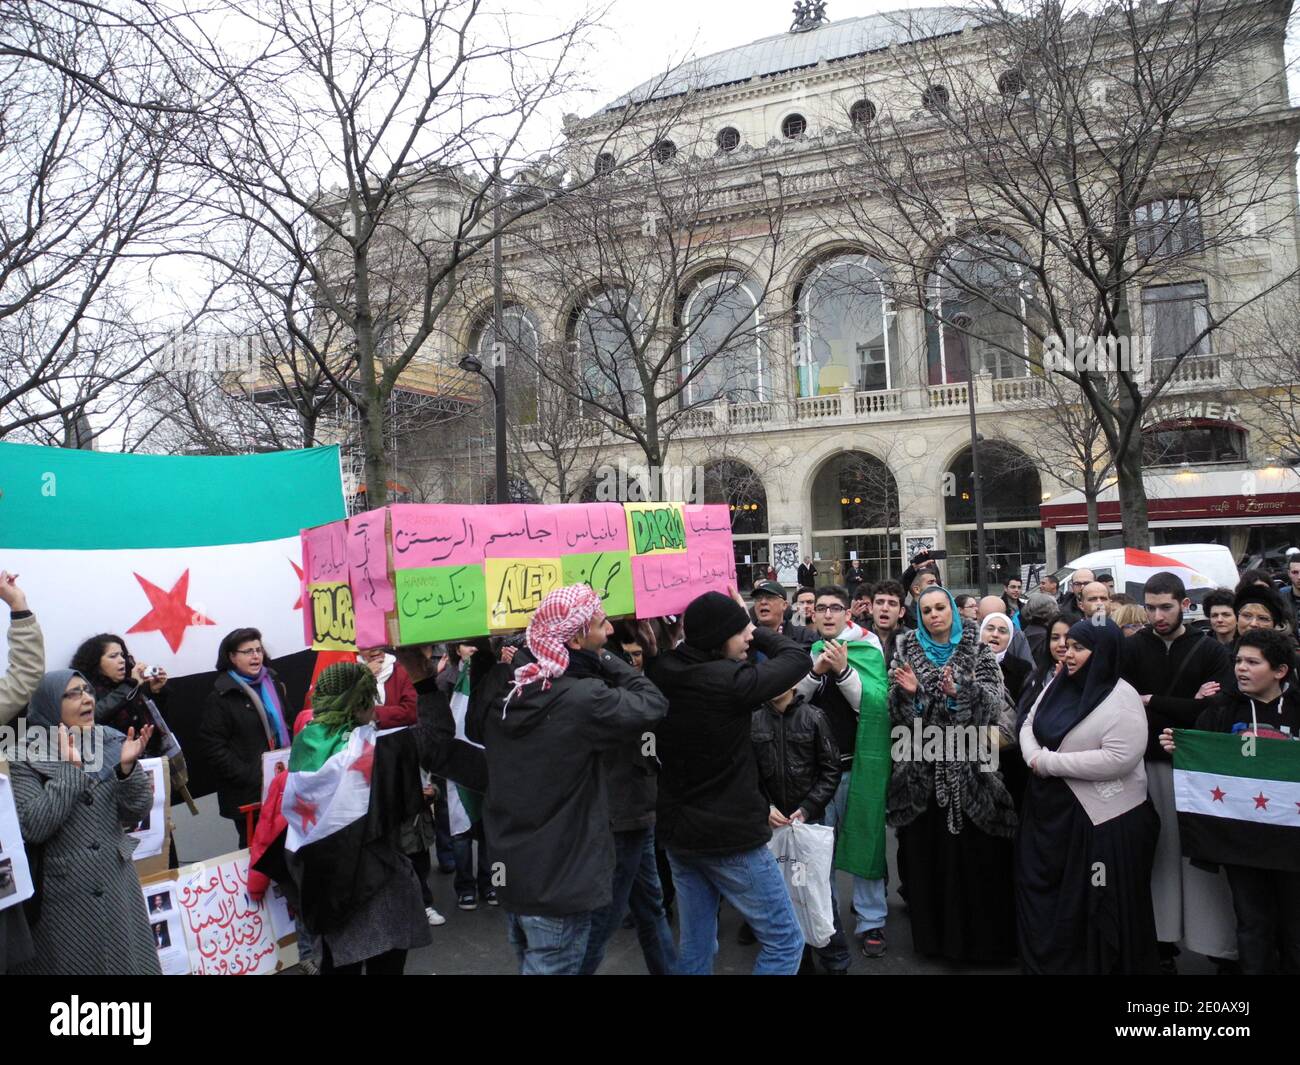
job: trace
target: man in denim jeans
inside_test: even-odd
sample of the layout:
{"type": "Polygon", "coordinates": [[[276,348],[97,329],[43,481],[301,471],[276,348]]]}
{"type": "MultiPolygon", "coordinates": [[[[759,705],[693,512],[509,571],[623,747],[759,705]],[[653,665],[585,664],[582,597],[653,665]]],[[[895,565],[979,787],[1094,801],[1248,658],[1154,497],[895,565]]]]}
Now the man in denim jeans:
{"type": "Polygon", "coordinates": [[[550,592],[533,615],[527,630],[527,648],[488,674],[483,700],[471,703],[466,729],[468,738],[484,745],[489,776],[484,803],[484,825],[503,908],[507,911],[509,939],[524,975],[577,975],[586,953],[595,913],[610,904],[615,855],[601,752],[617,748],[653,729],[667,711],[667,701],[651,682],[603,648],[612,630],[596,593],[587,585],[573,585],[550,592]]]}
{"type": "Polygon", "coordinates": [[[669,699],[669,714],[657,731],[661,765],[657,824],[672,870],[680,919],[679,974],[710,974],[716,953],[719,898],[726,898],[750,926],[761,948],[752,971],[756,974],[795,975],[800,965],[804,943],[781,872],[767,845],[771,837],[768,803],[760,791],[757,765],[751,742],[751,717],[753,708],[791,688],[808,669],[807,651],[771,629],[756,630],[734,588],[730,597],[711,591],[692,601],[685,611],[685,642],[679,647],[647,659],[646,672],[669,699]],[[751,649],[766,657],[761,663],[750,658],[751,649]]]}

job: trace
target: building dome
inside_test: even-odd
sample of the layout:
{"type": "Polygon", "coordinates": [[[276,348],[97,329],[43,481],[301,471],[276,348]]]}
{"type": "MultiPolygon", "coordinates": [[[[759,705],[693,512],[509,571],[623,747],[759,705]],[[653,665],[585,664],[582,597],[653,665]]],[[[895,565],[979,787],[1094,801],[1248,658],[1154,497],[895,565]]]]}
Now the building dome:
{"type": "Polygon", "coordinates": [[[836,61],[887,49],[890,45],[913,42],[956,33],[974,22],[969,12],[947,7],[923,7],[875,14],[826,23],[810,30],[786,32],[684,62],[663,75],[647,80],[602,109],[608,112],[634,102],[663,99],[689,92],[741,84],[756,78],[768,77],[815,66],[822,61],[836,61]]]}

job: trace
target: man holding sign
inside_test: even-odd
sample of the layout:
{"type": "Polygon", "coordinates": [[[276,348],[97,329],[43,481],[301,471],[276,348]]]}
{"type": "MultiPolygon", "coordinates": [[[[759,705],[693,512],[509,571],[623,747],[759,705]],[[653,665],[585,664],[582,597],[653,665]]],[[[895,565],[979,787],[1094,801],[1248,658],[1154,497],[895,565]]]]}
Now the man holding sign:
{"type": "Polygon", "coordinates": [[[484,807],[485,829],[492,846],[493,880],[508,917],[508,935],[524,975],[577,975],[585,956],[595,913],[610,904],[615,861],[603,762],[597,755],[648,733],[667,712],[667,701],[649,680],[603,648],[613,631],[597,593],[583,583],[551,590],[534,613],[526,632],[527,649],[516,653],[509,669],[498,666],[488,680],[491,691],[471,708],[466,735],[486,748],[488,786],[484,807]],[[502,674],[512,678],[508,690],[502,674]]]}

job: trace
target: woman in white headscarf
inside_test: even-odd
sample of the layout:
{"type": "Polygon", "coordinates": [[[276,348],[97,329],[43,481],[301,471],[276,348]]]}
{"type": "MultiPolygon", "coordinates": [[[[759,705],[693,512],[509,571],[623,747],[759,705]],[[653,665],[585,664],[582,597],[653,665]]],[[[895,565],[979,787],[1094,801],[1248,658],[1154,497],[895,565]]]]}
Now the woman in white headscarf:
{"type": "Polygon", "coordinates": [[[15,804],[38,895],[27,904],[36,956],[11,970],[18,974],[55,975],[160,975],[159,959],[132,857],[136,844],[125,831],[143,818],[153,804],[151,777],[136,765],[152,734],[152,726],[123,734],[95,723],[95,694],[89,680],[73,669],[46,673],[28,707],[25,758],[10,765],[15,804]]]}
{"type": "Polygon", "coordinates": [[[1033,667],[1022,659],[1008,653],[1015,630],[1009,617],[1005,613],[995,612],[987,615],[979,626],[979,642],[989,646],[994,653],[1003,675],[1006,690],[1013,704],[1018,702],[1025,680],[1033,667]]]}

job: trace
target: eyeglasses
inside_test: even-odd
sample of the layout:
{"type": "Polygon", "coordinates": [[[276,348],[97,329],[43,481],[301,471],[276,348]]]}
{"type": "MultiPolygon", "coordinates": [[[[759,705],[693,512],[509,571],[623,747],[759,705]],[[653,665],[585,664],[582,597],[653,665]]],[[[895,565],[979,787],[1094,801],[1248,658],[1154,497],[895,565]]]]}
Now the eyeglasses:
{"type": "Polygon", "coordinates": [[[1121,626],[1122,632],[1127,635],[1138,631],[1144,627],[1141,623],[1128,623],[1121,626]]]}
{"type": "Polygon", "coordinates": [[[65,691],[63,695],[63,699],[79,699],[88,694],[93,695],[93,690],[88,684],[65,691]]]}
{"type": "Polygon", "coordinates": [[[836,614],[845,612],[845,607],[839,604],[822,604],[814,607],[814,614],[836,614]]]}
{"type": "Polygon", "coordinates": [[[260,647],[255,648],[235,650],[233,653],[237,655],[260,655],[264,653],[263,649],[260,647]]]}

